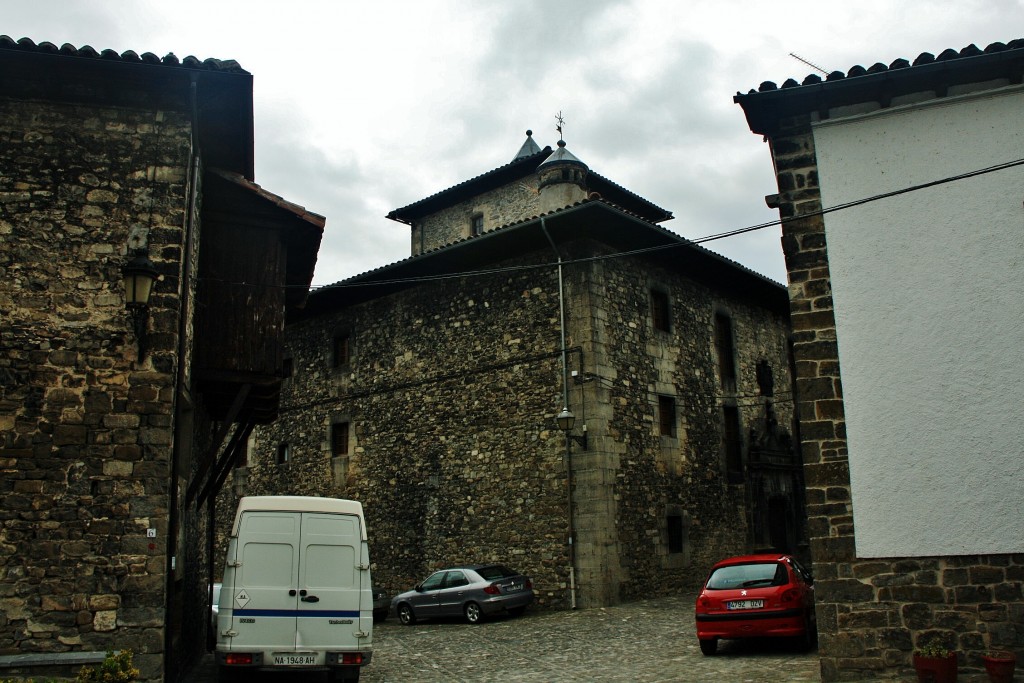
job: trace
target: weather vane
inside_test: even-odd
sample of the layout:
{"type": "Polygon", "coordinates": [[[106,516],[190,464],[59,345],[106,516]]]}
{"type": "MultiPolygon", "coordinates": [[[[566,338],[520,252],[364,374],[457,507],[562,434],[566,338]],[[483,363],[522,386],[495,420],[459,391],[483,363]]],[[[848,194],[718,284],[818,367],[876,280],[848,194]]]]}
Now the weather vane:
{"type": "Polygon", "coordinates": [[[556,116],[556,123],[557,121],[556,130],[559,132],[560,140],[563,138],[563,131],[564,119],[560,110],[556,116]]]}

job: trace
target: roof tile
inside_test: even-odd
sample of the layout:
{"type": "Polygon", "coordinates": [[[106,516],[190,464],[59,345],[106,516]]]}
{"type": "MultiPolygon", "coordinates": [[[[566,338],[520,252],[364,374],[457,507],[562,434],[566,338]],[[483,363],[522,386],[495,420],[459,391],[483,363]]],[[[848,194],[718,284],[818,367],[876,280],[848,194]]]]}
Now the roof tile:
{"type": "Polygon", "coordinates": [[[24,37],[16,41],[8,35],[0,35],[0,50],[17,50],[42,54],[56,54],[86,59],[99,59],[132,63],[139,63],[213,71],[248,73],[234,60],[222,60],[210,58],[203,60],[190,56],[181,61],[172,53],[168,53],[162,60],[150,51],[140,55],[131,49],[121,53],[111,49],[99,51],[88,45],[77,47],[65,42],[58,49],[54,43],[44,41],[37,44],[29,38],[24,37]]]}

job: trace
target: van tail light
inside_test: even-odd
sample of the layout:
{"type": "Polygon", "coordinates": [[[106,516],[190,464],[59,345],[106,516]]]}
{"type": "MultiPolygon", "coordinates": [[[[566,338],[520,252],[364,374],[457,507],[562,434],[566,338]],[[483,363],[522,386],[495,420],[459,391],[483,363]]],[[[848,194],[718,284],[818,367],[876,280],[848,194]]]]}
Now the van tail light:
{"type": "Polygon", "coordinates": [[[800,590],[793,588],[791,588],[782,593],[781,598],[782,603],[794,602],[799,601],[800,597],[800,590]]]}
{"type": "Polygon", "coordinates": [[[363,653],[351,653],[347,652],[342,654],[340,663],[344,665],[361,665],[363,662],[363,653]]]}
{"type": "Polygon", "coordinates": [[[483,592],[489,595],[500,595],[501,591],[499,587],[496,583],[492,583],[483,589],[483,592]]]}
{"type": "Polygon", "coordinates": [[[253,661],[253,655],[250,653],[228,653],[225,658],[225,664],[230,665],[252,665],[253,661]]]}

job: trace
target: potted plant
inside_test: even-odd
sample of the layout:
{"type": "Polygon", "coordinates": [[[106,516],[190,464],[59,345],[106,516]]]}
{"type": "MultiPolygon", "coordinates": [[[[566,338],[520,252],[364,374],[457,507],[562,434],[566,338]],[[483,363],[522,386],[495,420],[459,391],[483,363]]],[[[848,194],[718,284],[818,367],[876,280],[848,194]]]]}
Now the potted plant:
{"type": "Polygon", "coordinates": [[[1014,653],[1006,651],[990,651],[981,656],[990,681],[994,683],[1012,683],[1014,677],[1016,657],[1014,653]]]}
{"type": "Polygon", "coordinates": [[[957,654],[936,642],[932,642],[917,649],[913,655],[913,662],[919,683],[956,683],[958,675],[957,654]]]}

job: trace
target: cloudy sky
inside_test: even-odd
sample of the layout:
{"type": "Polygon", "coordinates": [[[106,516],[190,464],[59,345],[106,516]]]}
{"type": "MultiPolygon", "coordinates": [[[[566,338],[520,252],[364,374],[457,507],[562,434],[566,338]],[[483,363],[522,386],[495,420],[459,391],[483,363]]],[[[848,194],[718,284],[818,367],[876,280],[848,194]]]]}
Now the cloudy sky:
{"type": "MultiPolygon", "coordinates": [[[[269,190],[328,218],[313,285],[327,284],[409,256],[409,228],[383,217],[391,211],[511,161],[530,128],[540,146],[556,144],[555,115],[562,112],[567,147],[593,170],[674,213],[665,227],[692,239],[777,219],[762,198],[776,191],[768,147],[748,129],[733,95],[767,81],[801,80],[815,70],[789,55],[793,53],[831,72],[960,47],[1024,38],[1024,0],[861,0],[857,2],[765,0],[294,0],[281,3],[258,0],[0,0],[0,34],[80,47],[236,60],[254,76],[256,181],[269,190]]],[[[777,227],[704,245],[782,283],[786,280],[777,227]]]]}

